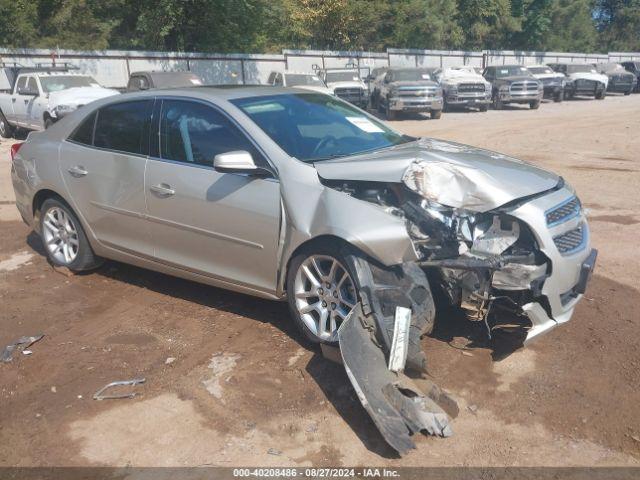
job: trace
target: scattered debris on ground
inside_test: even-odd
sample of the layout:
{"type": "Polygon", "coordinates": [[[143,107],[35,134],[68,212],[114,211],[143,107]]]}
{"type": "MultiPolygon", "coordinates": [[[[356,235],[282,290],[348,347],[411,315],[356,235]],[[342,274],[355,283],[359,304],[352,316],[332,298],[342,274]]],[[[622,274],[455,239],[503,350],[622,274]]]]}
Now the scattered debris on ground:
{"type": "Polygon", "coordinates": [[[44,334],[40,334],[33,336],[25,336],[21,337],[11,344],[5,347],[5,348],[0,356],[0,361],[7,363],[11,362],[13,358],[12,355],[13,351],[18,347],[23,346],[23,352],[25,355],[29,355],[33,352],[27,349],[32,345],[40,340],[44,337],[44,334]]]}
{"type": "MultiPolygon", "coordinates": [[[[409,340],[408,335],[394,338],[392,342],[396,344],[395,353],[400,358],[392,358],[387,362],[384,351],[374,336],[375,328],[370,315],[365,315],[362,310],[362,306],[359,302],[338,330],[338,336],[344,367],[361,403],[369,414],[387,443],[402,455],[416,447],[410,436],[415,433],[422,432],[445,437],[452,435],[449,417],[436,401],[456,405],[453,401],[433,383],[425,395],[410,378],[402,373],[405,365],[401,357],[406,354],[407,346],[409,340]],[[389,366],[397,370],[392,371],[389,366]]],[[[401,308],[396,316],[404,325],[395,330],[399,333],[410,324],[410,317],[401,308]]]]}
{"type": "MultiPolygon", "coordinates": [[[[132,380],[116,381],[112,382],[106,385],[96,392],[93,396],[93,400],[119,399],[134,398],[137,394],[137,392],[133,392],[118,394],[105,395],[104,393],[105,391],[114,387],[125,386],[134,386],[139,385],[145,383],[146,379],[144,378],[137,378],[132,380]]],[[[83,398],[80,394],[77,398],[83,398]]]]}

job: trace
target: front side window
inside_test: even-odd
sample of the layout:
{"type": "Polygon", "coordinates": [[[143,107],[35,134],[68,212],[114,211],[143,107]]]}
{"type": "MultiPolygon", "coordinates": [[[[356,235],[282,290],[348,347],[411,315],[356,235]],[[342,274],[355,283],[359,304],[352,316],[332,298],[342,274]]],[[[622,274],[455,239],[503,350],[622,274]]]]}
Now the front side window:
{"type": "Polygon", "coordinates": [[[52,76],[41,77],[40,80],[44,92],[47,93],[64,90],[77,87],[98,87],[100,86],[96,80],[91,76],[71,75],[66,76],[62,75],[50,75],[52,76]]]}
{"type": "Polygon", "coordinates": [[[377,120],[345,102],[327,95],[312,93],[298,93],[242,98],[230,101],[238,107],[289,155],[305,162],[311,162],[355,154],[389,147],[410,141],[415,139],[396,132],[377,120]]]}
{"type": "Polygon", "coordinates": [[[163,159],[171,160],[202,165],[212,166],[214,157],[218,154],[241,150],[250,152],[257,164],[261,163],[259,154],[253,145],[242,132],[223,115],[210,106],[196,102],[180,100],[163,100],[160,121],[160,154],[163,159]]]}
{"type": "Polygon", "coordinates": [[[146,150],[149,114],[148,110],[153,100],[142,100],[112,104],[99,109],[95,130],[94,146],[134,154],[147,154],[146,150]]]}

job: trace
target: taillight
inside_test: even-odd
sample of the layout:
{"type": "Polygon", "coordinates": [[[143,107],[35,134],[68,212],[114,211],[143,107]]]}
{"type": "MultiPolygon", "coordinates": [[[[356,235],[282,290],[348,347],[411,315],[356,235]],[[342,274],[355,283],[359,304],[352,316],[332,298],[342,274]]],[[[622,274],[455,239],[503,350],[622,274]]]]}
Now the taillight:
{"type": "Polygon", "coordinates": [[[21,143],[15,143],[11,145],[10,151],[11,161],[13,161],[16,155],[20,149],[23,144],[23,142],[19,142],[21,143]]]}

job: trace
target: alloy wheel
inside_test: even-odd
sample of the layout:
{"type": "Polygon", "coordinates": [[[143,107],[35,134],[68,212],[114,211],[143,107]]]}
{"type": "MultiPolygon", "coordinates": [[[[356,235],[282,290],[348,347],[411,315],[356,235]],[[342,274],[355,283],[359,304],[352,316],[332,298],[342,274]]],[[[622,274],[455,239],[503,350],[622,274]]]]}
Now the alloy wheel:
{"type": "Polygon", "coordinates": [[[76,259],[79,249],[79,241],[77,228],[69,214],[59,207],[53,207],[45,212],[43,222],[42,221],[44,242],[48,252],[55,260],[64,265],[69,265],[76,259]]]}
{"type": "Polygon", "coordinates": [[[356,302],[356,294],[353,281],[346,269],[337,259],[328,255],[311,255],[304,260],[296,273],[294,284],[295,306],[298,314],[308,329],[322,341],[337,342],[337,331],[339,327],[354,307],[356,302]]]}

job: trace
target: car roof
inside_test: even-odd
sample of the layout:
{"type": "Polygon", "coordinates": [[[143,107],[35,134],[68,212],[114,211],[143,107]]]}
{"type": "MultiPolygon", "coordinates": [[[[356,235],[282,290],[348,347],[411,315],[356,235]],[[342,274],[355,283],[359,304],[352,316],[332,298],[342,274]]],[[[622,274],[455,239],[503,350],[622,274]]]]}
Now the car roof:
{"type": "Polygon", "coordinates": [[[181,96],[204,99],[213,98],[229,101],[235,99],[253,97],[263,97],[281,94],[313,94],[313,92],[301,88],[283,87],[278,87],[266,85],[219,85],[217,86],[206,86],[180,87],[160,89],[153,89],[128,93],[113,97],[108,97],[114,100],[139,98],[161,96],[181,96]]]}

